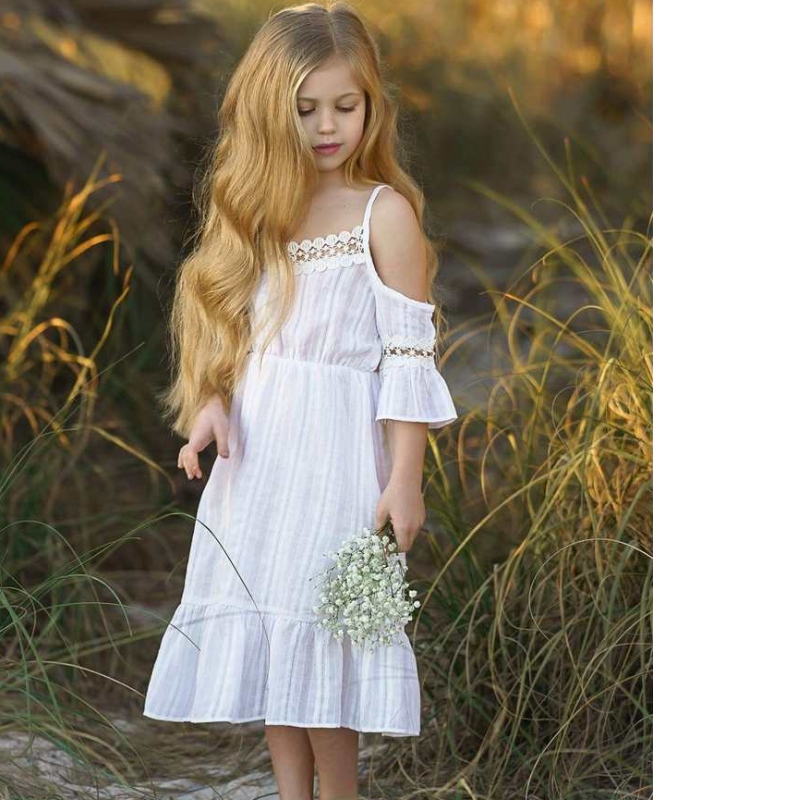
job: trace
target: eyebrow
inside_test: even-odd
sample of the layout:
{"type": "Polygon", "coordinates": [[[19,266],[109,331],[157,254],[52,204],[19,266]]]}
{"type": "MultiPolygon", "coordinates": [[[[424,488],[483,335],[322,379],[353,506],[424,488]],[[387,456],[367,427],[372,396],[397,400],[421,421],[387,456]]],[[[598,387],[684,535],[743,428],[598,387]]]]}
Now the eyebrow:
{"type": "MultiPolygon", "coordinates": [[[[360,95],[360,92],[352,91],[338,97],[337,100],[340,100],[346,97],[353,95],[360,95]]],[[[312,102],[316,100],[316,98],[304,97],[298,97],[298,100],[308,101],[312,102]]]]}

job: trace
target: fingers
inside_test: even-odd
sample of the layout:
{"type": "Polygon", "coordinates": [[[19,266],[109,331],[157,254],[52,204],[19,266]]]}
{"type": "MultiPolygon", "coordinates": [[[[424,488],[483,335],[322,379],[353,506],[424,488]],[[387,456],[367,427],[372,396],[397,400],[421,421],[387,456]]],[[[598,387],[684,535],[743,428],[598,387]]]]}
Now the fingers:
{"type": "MultiPolygon", "coordinates": [[[[218,454],[225,458],[229,457],[228,433],[229,427],[227,417],[221,412],[214,413],[204,410],[201,417],[195,424],[187,444],[182,447],[178,457],[177,466],[185,471],[188,479],[202,478],[203,474],[199,464],[199,453],[205,449],[211,442],[215,440],[218,454]]],[[[212,406],[219,401],[213,399],[208,404],[212,406]]]]}
{"type": "MultiPolygon", "coordinates": [[[[397,552],[405,552],[411,549],[412,545],[421,528],[402,524],[396,524],[392,519],[392,529],[397,545],[397,552]]],[[[374,528],[379,531],[391,518],[389,512],[381,507],[376,510],[374,528]]]]}
{"type": "Polygon", "coordinates": [[[415,541],[419,534],[424,529],[419,525],[408,523],[400,522],[392,525],[397,543],[397,552],[408,552],[412,548],[415,541]]]}
{"type": "Polygon", "coordinates": [[[378,505],[375,512],[374,521],[374,528],[377,530],[383,527],[389,519],[389,515],[388,511],[385,507],[378,505]]]}
{"type": "Polygon", "coordinates": [[[400,530],[402,531],[395,531],[395,535],[397,542],[397,552],[405,553],[410,550],[416,537],[416,534],[409,531],[400,530]]]}
{"type": "MultiPolygon", "coordinates": [[[[199,452],[203,450],[211,440],[196,437],[183,446],[179,452],[177,467],[185,470],[188,479],[202,478],[203,474],[199,464],[199,452]]],[[[216,442],[218,454],[227,459],[231,453],[228,444],[228,434],[229,426],[224,423],[217,423],[213,428],[213,437],[216,442]]]]}
{"type": "Polygon", "coordinates": [[[198,451],[189,445],[185,445],[180,449],[177,464],[178,468],[185,470],[188,479],[191,480],[196,477],[202,479],[202,471],[199,466],[198,451]]]}

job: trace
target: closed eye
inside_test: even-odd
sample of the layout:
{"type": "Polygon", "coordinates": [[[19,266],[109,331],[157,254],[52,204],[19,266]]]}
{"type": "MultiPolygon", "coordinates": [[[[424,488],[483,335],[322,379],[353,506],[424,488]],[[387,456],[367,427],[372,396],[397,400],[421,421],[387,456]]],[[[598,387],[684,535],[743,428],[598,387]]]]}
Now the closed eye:
{"type": "MultiPolygon", "coordinates": [[[[356,110],[356,106],[352,107],[344,108],[338,108],[337,110],[347,113],[352,112],[356,110]]],[[[304,110],[298,110],[299,116],[305,116],[312,113],[313,109],[308,109],[304,110]]]]}

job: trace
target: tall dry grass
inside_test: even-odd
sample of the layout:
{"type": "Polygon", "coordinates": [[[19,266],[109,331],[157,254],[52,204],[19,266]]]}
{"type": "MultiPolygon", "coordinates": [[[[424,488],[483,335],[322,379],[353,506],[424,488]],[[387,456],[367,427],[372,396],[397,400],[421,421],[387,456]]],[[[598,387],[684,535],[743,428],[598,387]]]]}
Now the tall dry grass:
{"type": "Polygon", "coordinates": [[[568,200],[560,202],[571,236],[539,224],[535,207],[526,209],[485,188],[474,186],[528,224],[544,251],[519,282],[504,290],[490,287],[494,308],[490,319],[452,331],[453,342],[441,362],[455,361],[473,336],[492,343],[494,369],[482,377],[489,386],[487,403],[469,410],[452,438],[446,434],[436,439],[427,490],[428,504],[442,522],[443,534],[428,541],[435,564],[414,629],[414,643],[420,658],[424,702],[423,737],[410,748],[390,748],[374,758],[370,774],[374,796],[388,796],[398,774],[414,787],[397,797],[551,800],[650,797],[652,784],[652,235],[605,219],[589,188],[574,176],[568,147],[563,169],[540,148],[564,186],[568,200]]]}
{"type": "MultiPolygon", "coordinates": [[[[365,796],[416,798],[634,798],[652,794],[652,244],[650,233],[610,223],[572,169],[569,151],[564,170],[539,147],[565,188],[562,225],[542,226],[536,205],[525,209],[483,186],[473,186],[528,224],[543,251],[524,278],[505,288],[488,285],[494,313],[453,328],[440,365],[445,374],[476,340],[493,353],[493,369],[475,378],[487,386],[486,402],[467,409],[458,423],[432,435],[425,491],[434,533],[422,540],[415,562],[430,558],[430,572],[418,581],[423,603],[412,629],[423,686],[423,737],[384,743],[371,758],[365,796]]],[[[0,481],[0,738],[20,729],[49,739],[95,782],[133,786],[158,758],[162,774],[186,774],[194,743],[211,741],[206,730],[154,744],[151,733],[130,741],[109,713],[109,699],[133,723],[138,722],[149,660],[130,657],[156,642],[165,620],[153,612],[134,624],[135,603],[109,570],[109,559],[123,544],[132,563],[148,563],[166,574],[180,559],[159,535],[141,535],[164,518],[162,507],[142,508],[137,526],[119,525],[112,474],[89,467],[101,443],[146,460],[116,431],[99,424],[91,411],[98,398],[100,342],[83,343],[63,315],[48,313],[69,269],[89,248],[113,245],[113,230],[98,231],[99,218],[82,217],[82,191],[67,196],[54,226],[28,229],[3,264],[3,315],[2,431],[5,454],[0,481]]],[[[8,797],[70,796],[31,773],[8,797]]],[[[246,755],[250,762],[265,757],[260,738],[246,755]]],[[[214,757],[234,769],[241,752],[214,757]]],[[[159,464],[149,468],[170,483],[159,464]]],[[[179,514],[187,531],[193,518],[179,514]]],[[[122,276],[112,257],[110,273],[122,276]]],[[[120,281],[122,303],[128,273],[120,281]]]]}
{"type": "Polygon", "coordinates": [[[133,761],[125,739],[97,706],[98,690],[115,683],[135,694],[120,665],[119,641],[135,640],[139,634],[123,624],[126,603],[104,573],[105,562],[128,538],[115,532],[122,515],[114,503],[120,492],[108,460],[116,452],[145,462],[154,473],[161,469],[129,442],[121,425],[101,406],[100,381],[112,366],[102,357],[130,291],[132,268],[120,265],[118,233],[106,203],[91,204],[92,196],[121,179],[117,173],[100,178],[100,160],[83,186],[67,185],[59,208],[52,218],[29,223],[18,233],[0,268],[0,593],[0,743],[0,796],[18,798],[59,797],[64,788],[43,765],[20,770],[11,740],[21,734],[54,744],[76,770],[85,770],[89,786],[100,775],[114,781],[122,779],[121,766],[133,761]],[[101,263],[108,269],[105,293],[84,297],[83,276],[101,263]],[[73,321],[96,303],[99,332],[79,329],[73,321]]]}

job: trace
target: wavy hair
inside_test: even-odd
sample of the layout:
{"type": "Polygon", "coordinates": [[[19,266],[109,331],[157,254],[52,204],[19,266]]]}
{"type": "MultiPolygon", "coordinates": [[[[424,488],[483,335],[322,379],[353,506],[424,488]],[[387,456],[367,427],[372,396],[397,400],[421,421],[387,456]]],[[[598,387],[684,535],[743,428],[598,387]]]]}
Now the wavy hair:
{"type": "Polygon", "coordinates": [[[397,132],[398,109],[393,88],[384,78],[378,45],[357,12],[346,3],[337,0],[326,5],[310,3],[274,11],[255,36],[230,78],[219,112],[219,130],[195,193],[199,222],[191,240],[191,252],[178,266],[169,330],[171,384],[157,399],[172,430],[187,440],[198,411],[215,393],[222,398],[226,412],[256,336],[264,332],[263,351],[291,313],[295,278],[288,252],[288,242],[309,209],[318,176],[313,151],[297,110],[297,95],[304,78],[334,55],[344,57],[365,92],[366,110],[363,134],[357,148],[344,165],[346,185],[386,183],[409,200],[424,234],[427,265],[427,301],[432,302],[433,283],[438,269],[438,247],[423,231],[424,197],[420,188],[400,165],[406,157],[397,132]],[[262,270],[268,270],[272,311],[255,324],[253,300],[262,270]]]}

